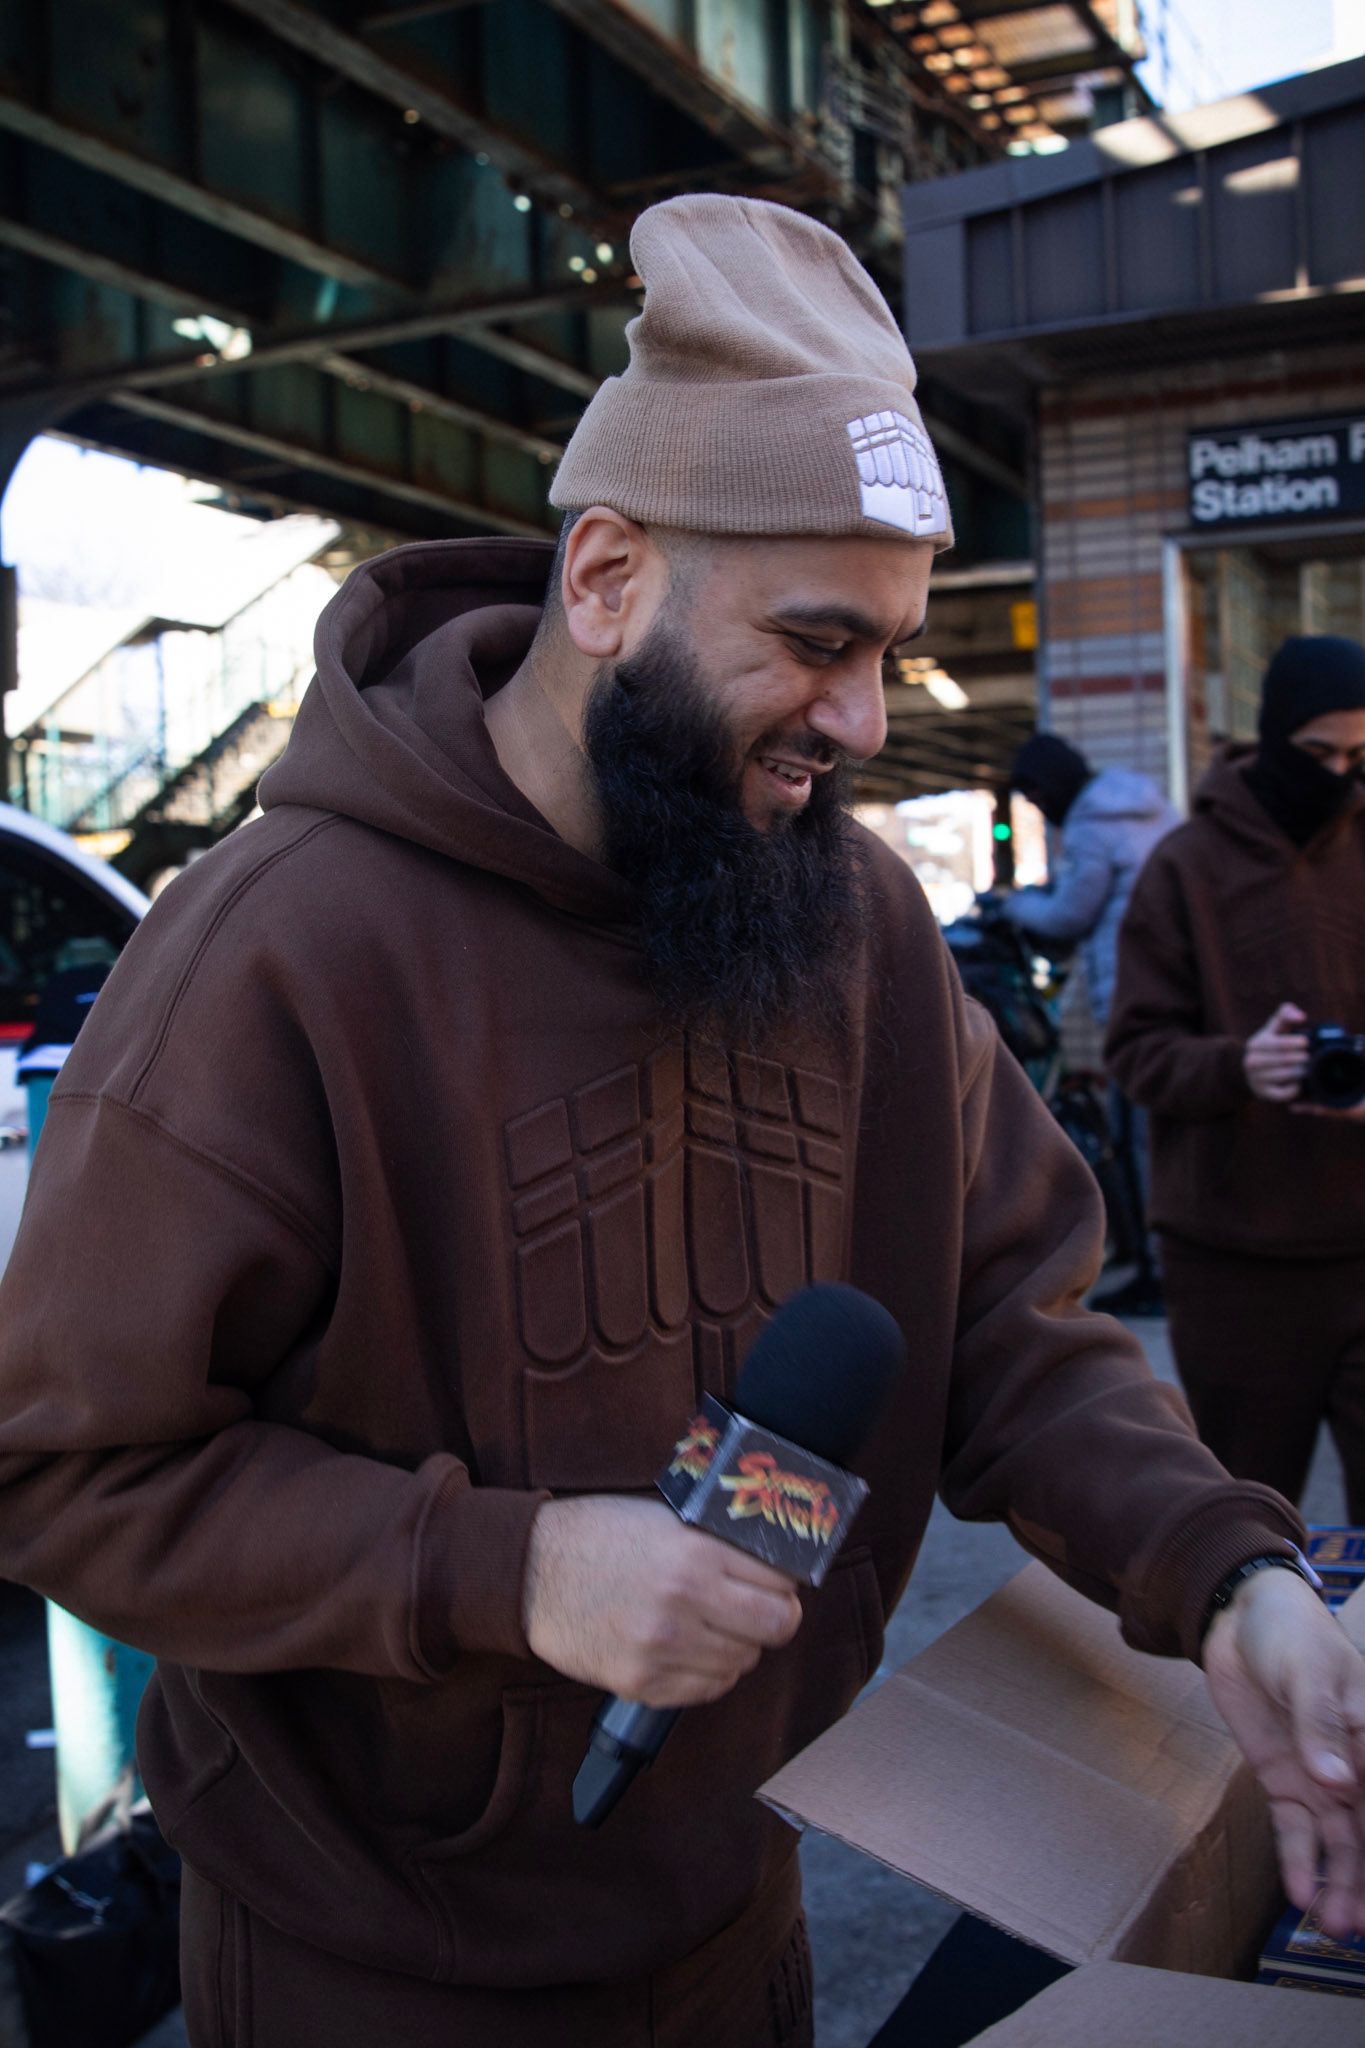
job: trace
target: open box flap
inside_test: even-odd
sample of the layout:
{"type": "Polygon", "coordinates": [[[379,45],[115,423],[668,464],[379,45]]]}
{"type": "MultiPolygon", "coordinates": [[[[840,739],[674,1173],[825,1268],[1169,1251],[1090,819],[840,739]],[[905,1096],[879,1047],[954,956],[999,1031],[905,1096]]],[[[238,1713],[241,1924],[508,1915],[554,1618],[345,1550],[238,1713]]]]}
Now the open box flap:
{"type": "Polygon", "coordinates": [[[1143,1656],[1123,1645],[1113,1618],[1033,1563],[775,1775],[761,1794],[779,1810],[836,1836],[979,1915],[1073,1964],[1115,1957],[1215,1974],[1246,1967],[1274,1909],[1273,1856],[1263,1799],[1209,1703],[1201,1673],[1186,1663],[1143,1656]]]}

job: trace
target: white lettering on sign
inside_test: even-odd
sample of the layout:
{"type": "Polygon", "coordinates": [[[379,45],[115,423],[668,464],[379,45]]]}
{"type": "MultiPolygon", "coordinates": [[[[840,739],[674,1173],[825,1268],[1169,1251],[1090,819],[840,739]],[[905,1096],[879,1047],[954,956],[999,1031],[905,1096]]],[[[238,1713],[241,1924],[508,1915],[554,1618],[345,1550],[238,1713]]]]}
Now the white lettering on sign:
{"type": "Polygon", "coordinates": [[[1188,438],[1189,517],[1195,527],[1248,524],[1256,521],[1313,519],[1365,513],[1365,412],[1343,416],[1271,421],[1243,426],[1191,428],[1188,438]]]}
{"type": "MultiPolygon", "coordinates": [[[[1340,459],[1336,436],[1326,433],[1269,440],[1254,432],[1246,432],[1235,443],[1204,437],[1195,439],[1190,446],[1190,475],[1195,482],[1212,472],[1223,478],[1265,475],[1283,471],[1331,467],[1340,459]]],[[[1355,456],[1354,431],[1352,452],[1355,456]]]]}
{"type": "Polygon", "coordinates": [[[1193,518],[1206,522],[1231,518],[1253,518],[1273,514],[1336,510],[1341,498],[1336,478],[1286,478],[1271,475],[1251,484],[1225,483],[1206,478],[1195,485],[1192,495],[1193,518]]]}

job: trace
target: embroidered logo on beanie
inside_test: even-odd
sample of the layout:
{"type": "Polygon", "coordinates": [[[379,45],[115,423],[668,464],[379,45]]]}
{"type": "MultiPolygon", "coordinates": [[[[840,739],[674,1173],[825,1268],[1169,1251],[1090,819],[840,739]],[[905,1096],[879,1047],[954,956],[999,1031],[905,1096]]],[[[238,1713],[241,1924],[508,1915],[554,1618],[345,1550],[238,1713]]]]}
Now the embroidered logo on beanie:
{"type": "Polygon", "coordinates": [[[857,461],[863,516],[918,536],[944,533],[949,524],[946,494],[939,465],[927,435],[898,410],[880,412],[848,422],[847,429],[857,461]]]}

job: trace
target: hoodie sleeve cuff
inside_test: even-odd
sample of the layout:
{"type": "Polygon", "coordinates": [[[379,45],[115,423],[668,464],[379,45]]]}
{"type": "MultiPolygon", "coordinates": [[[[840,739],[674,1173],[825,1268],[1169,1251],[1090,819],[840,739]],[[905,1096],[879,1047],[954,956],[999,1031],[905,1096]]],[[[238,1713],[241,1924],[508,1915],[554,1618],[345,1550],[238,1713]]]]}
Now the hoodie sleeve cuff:
{"type": "Polygon", "coordinates": [[[1220,1044],[1217,1068],[1218,1092],[1234,1107],[1240,1107],[1254,1099],[1253,1092],[1247,1079],[1244,1062],[1245,1047],[1242,1041],[1229,1036],[1220,1044]]]}
{"type": "Polygon", "coordinates": [[[442,1483],[425,1522],[418,1552],[414,1607],[414,1652],[418,1663],[434,1678],[449,1672],[461,1652],[501,1654],[524,1659],[531,1656],[523,1625],[523,1588],[531,1525],[549,1493],[473,1486],[461,1465],[442,1483]]]}
{"type": "Polygon", "coordinates": [[[1159,1530],[1138,1561],[1124,1589],[1120,1610],[1124,1637],[1135,1648],[1154,1654],[1182,1655],[1197,1663],[1210,1605],[1218,1586],[1237,1566],[1258,1555],[1292,1555],[1308,1541],[1303,1524],[1289,1503],[1267,1486],[1230,1483],[1194,1510],[1159,1530]]]}

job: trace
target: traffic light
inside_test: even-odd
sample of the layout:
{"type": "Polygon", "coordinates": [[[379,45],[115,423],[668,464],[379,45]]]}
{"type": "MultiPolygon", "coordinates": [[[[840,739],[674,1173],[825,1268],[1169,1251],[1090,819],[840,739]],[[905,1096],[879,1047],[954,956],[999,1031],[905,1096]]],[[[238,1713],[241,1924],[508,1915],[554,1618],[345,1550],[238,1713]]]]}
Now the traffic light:
{"type": "Polygon", "coordinates": [[[1007,788],[996,792],[994,821],[992,827],[992,862],[994,886],[1007,888],[1012,886],[1014,877],[1014,838],[1011,817],[1011,791],[1007,788]]]}

